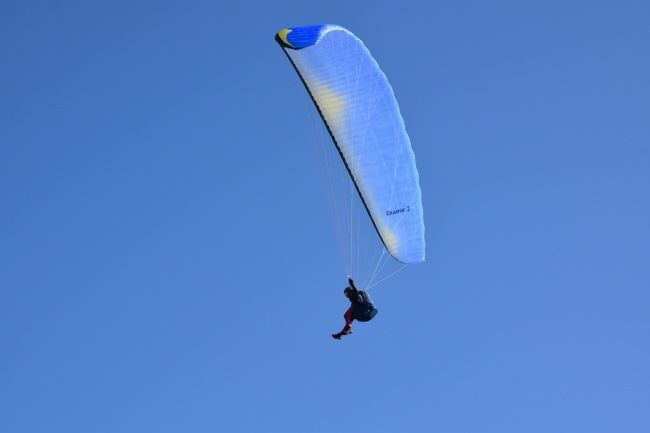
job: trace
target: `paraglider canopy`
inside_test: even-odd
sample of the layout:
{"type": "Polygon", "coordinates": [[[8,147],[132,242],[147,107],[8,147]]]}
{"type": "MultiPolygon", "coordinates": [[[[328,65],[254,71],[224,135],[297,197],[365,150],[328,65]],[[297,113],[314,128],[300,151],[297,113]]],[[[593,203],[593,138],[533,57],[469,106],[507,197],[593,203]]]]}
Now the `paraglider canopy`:
{"type": "Polygon", "coordinates": [[[357,275],[364,253],[357,252],[358,246],[364,243],[361,229],[355,231],[354,222],[365,219],[379,236],[381,253],[365,254],[373,257],[369,262],[370,274],[368,288],[388,261],[412,264],[424,261],[425,251],[422,197],[414,155],[394,93],[386,77],[362,42],[348,30],[333,24],[287,28],[279,31],[275,38],[286,54],[308,92],[324,125],[335,144],[336,157],[347,172],[345,176],[353,191],[336,192],[336,185],[345,181],[330,174],[331,165],[327,155],[321,165],[332,212],[335,216],[340,245],[347,272],[357,275]],[[360,218],[357,209],[363,209],[370,218],[360,218]],[[355,195],[361,204],[357,206],[353,201],[355,195]]]}
{"type": "Polygon", "coordinates": [[[385,247],[396,260],[409,264],[423,262],[425,255],[424,229],[420,185],[414,155],[393,91],[385,76],[362,42],[346,29],[336,25],[317,25],[284,29],[276,34],[276,39],[287,55],[308,91],[332,137],[367,211],[385,247]]]}

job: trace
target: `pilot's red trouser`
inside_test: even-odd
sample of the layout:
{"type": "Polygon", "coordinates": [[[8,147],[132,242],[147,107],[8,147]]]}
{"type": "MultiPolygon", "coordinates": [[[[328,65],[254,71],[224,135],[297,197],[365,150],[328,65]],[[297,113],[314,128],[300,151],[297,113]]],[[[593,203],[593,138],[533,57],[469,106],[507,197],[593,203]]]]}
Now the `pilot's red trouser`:
{"type": "Polygon", "coordinates": [[[351,306],[346,312],[344,315],[344,317],[346,324],[344,331],[350,328],[351,328],[351,324],[354,319],[354,314],[353,309],[351,306]]]}

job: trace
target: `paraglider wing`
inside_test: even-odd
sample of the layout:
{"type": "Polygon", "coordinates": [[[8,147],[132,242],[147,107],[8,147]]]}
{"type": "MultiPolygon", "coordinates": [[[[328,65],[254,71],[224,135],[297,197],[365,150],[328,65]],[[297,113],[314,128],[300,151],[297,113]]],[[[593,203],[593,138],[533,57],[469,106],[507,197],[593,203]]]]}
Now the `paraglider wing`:
{"type": "Polygon", "coordinates": [[[392,89],[385,76],[362,42],[346,29],[335,25],[319,25],[286,29],[277,33],[276,38],[298,73],[320,113],[335,143],[371,219],[388,252],[398,261],[409,264],[423,262],[425,255],[424,228],[420,186],[413,151],[392,89]]]}

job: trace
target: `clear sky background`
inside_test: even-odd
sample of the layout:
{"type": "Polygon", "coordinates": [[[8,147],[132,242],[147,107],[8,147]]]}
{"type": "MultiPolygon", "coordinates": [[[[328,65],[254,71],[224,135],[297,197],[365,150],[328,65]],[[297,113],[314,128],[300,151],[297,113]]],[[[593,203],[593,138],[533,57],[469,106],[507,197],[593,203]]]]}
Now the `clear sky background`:
{"type": "Polygon", "coordinates": [[[649,1],[381,1],[251,2],[186,1],[34,2],[2,1],[0,11],[0,432],[650,432],[650,24],[649,1]],[[425,212],[427,259],[372,290],[381,313],[370,323],[355,325],[355,334],[337,342],[329,336],[342,328],[346,301],[340,292],[346,283],[304,110],[306,95],[273,35],[283,27],[333,22],[349,29],[365,42],[394,87],[417,159],[425,212]]]}

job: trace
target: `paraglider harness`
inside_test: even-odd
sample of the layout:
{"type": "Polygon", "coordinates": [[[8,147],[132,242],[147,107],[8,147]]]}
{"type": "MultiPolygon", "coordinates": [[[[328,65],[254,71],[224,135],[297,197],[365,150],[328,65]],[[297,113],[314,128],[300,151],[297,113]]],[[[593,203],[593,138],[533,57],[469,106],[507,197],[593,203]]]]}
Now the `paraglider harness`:
{"type": "Polygon", "coordinates": [[[360,294],[363,302],[358,302],[358,296],[357,297],[356,302],[352,302],[352,306],[354,313],[354,319],[360,322],[366,322],[371,320],[376,315],[378,311],[375,307],[369,295],[364,291],[357,291],[359,296],[360,294]]]}

